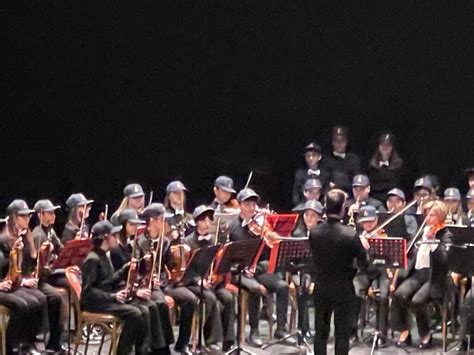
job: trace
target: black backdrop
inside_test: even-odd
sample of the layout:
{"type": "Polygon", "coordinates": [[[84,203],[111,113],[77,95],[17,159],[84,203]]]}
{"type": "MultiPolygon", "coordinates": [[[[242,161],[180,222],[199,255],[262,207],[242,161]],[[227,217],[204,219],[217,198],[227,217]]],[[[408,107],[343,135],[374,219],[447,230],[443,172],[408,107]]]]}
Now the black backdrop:
{"type": "Polygon", "coordinates": [[[397,135],[399,150],[410,167],[409,178],[428,172],[439,174],[443,187],[454,183],[465,189],[462,173],[464,167],[474,164],[473,115],[473,5],[466,1],[371,1],[367,2],[301,1],[95,1],[45,1],[1,3],[2,80],[1,87],[2,177],[0,181],[1,211],[13,197],[22,197],[32,204],[38,197],[49,197],[62,202],[72,191],[82,191],[101,203],[108,202],[114,206],[119,202],[123,186],[129,182],[140,182],[148,190],[153,188],[157,200],[162,199],[165,185],[173,178],[181,178],[190,189],[191,205],[209,200],[213,179],[221,172],[235,177],[241,188],[250,170],[255,170],[253,185],[278,208],[289,207],[293,171],[301,162],[301,147],[313,138],[326,145],[331,125],[341,123],[350,127],[352,147],[367,160],[374,148],[374,140],[380,130],[389,128],[397,135]]]}

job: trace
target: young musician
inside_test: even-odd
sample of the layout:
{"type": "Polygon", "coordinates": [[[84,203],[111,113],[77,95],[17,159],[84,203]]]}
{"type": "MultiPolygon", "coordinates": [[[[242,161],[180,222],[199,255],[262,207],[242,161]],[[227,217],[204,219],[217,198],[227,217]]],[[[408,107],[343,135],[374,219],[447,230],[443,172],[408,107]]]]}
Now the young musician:
{"type": "Polygon", "coordinates": [[[167,213],[171,216],[166,220],[172,229],[171,235],[175,240],[179,237],[184,237],[184,235],[191,232],[193,228],[189,222],[193,219],[190,213],[186,212],[186,193],[187,189],[181,181],[172,181],[167,185],[164,203],[167,213]]]}
{"type": "Polygon", "coordinates": [[[315,324],[314,353],[325,355],[330,328],[330,320],[334,312],[335,334],[335,355],[341,355],[349,354],[349,341],[354,312],[353,308],[355,295],[353,281],[356,271],[354,267],[354,259],[358,260],[362,268],[367,265],[366,252],[353,229],[341,224],[340,220],[343,216],[346,195],[342,190],[332,189],[326,195],[326,207],[327,221],[320,224],[310,232],[310,245],[314,262],[314,274],[316,287],[314,292],[315,324]]]}
{"type": "Polygon", "coordinates": [[[318,179],[323,187],[329,182],[330,172],[319,164],[322,158],[322,150],[319,144],[312,142],[307,145],[304,150],[305,168],[299,168],[295,171],[293,189],[293,195],[292,200],[294,205],[297,205],[306,201],[303,195],[303,186],[308,179],[318,179]]]}
{"type": "Polygon", "coordinates": [[[363,206],[369,205],[375,207],[377,211],[382,212],[387,212],[382,202],[374,198],[369,195],[371,191],[371,187],[369,178],[365,175],[356,175],[353,179],[352,184],[352,188],[353,198],[348,199],[346,203],[347,211],[346,217],[350,219],[353,219],[358,212],[359,208],[363,206]]]}
{"type": "Polygon", "coordinates": [[[88,238],[89,234],[89,227],[86,221],[89,216],[90,209],[90,205],[95,201],[87,199],[82,193],[77,193],[70,195],[66,202],[66,204],[69,209],[69,213],[66,224],[63,231],[61,239],[64,245],[68,241],[77,238],[88,238]]]}
{"type": "Polygon", "coordinates": [[[111,217],[110,219],[113,224],[117,224],[119,214],[123,209],[128,208],[134,209],[139,215],[143,211],[145,204],[145,194],[143,190],[142,186],[136,183],[133,183],[126,186],[123,191],[123,198],[120,205],[111,217]]]}
{"type": "Polygon", "coordinates": [[[420,178],[415,181],[413,191],[413,196],[417,203],[408,210],[407,213],[414,215],[414,214],[419,215],[423,215],[423,204],[435,198],[436,196],[431,179],[425,176],[420,178]]]}
{"type": "MultiPolygon", "coordinates": [[[[379,330],[384,337],[379,338],[377,345],[379,348],[387,346],[386,340],[388,329],[389,295],[390,289],[390,280],[388,276],[388,271],[383,267],[378,267],[370,264],[367,269],[359,271],[354,279],[354,286],[357,299],[357,303],[355,320],[352,333],[357,332],[357,321],[363,300],[371,291],[375,297],[379,308],[379,330]]],[[[367,251],[370,247],[368,238],[388,237],[382,230],[376,231],[378,224],[377,210],[373,206],[367,205],[360,208],[357,219],[357,223],[362,227],[362,231],[359,236],[364,247],[367,251]]]]}
{"type": "Polygon", "coordinates": [[[232,211],[239,208],[238,202],[235,197],[236,192],[232,178],[225,176],[220,176],[215,180],[213,190],[214,196],[214,200],[209,206],[217,212],[224,213],[228,211],[232,211]]]}
{"type": "Polygon", "coordinates": [[[407,310],[411,309],[415,315],[420,339],[419,349],[431,348],[432,334],[430,330],[427,303],[432,298],[441,299],[446,291],[447,287],[447,267],[446,263],[447,253],[444,243],[450,243],[450,234],[444,227],[447,214],[447,206],[441,201],[431,201],[424,206],[427,210],[426,223],[420,241],[427,243],[420,245],[414,254],[414,261],[409,267],[407,277],[395,291],[393,303],[396,329],[400,331],[400,337],[397,345],[403,347],[411,344],[411,337],[409,327],[409,319],[407,310]]]}
{"type": "MultiPolygon", "coordinates": [[[[406,203],[406,199],[405,195],[403,191],[397,188],[394,188],[387,192],[386,206],[389,213],[397,213],[405,207],[406,203]]],[[[405,213],[403,217],[404,219],[407,234],[404,238],[410,239],[414,236],[417,230],[418,226],[417,222],[414,216],[409,214],[405,213]]]]}
{"type": "Polygon", "coordinates": [[[16,239],[20,235],[25,234],[22,238],[24,243],[23,252],[22,274],[24,278],[23,282],[26,287],[39,290],[46,298],[48,315],[50,336],[46,348],[53,352],[57,352],[61,351],[61,337],[63,329],[61,315],[61,304],[62,300],[58,291],[53,287],[42,280],[38,279],[38,275],[35,275],[35,268],[38,251],[36,247],[31,233],[28,227],[29,223],[30,217],[34,210],[30,210],[25,201],[21,200],[13,200],[7,208],[7,214],[9,217],[7,224],[10,235],[16,239]]]}
{"type": "MultiPolygon", "coordinates": [[[[206,300],[207,319],[204,328],[204,333],[206,340],[206,344],[212,344],[219,341],[219,337],[224,339],[223,347],[223,351],[227,351],[232,347],[235,337],[234,323],[235,315],[235,301],[232,293],[226,289],[224,282],[214,286],[209,282],[205,280],[204,286],[205,286],[204,296],[206,300]],[[222,314],[222,320],[215,317],[220,317],[219,310],[222,314]],[[219,302],[216,302],[216,297],[219,302]]],[[[193,219],[196,224],[196,228],[194,232],[190,234],[185,238],[185,242],[189,245],[192,251],[201,248],[213,245],[218,237],[209,233],[210,228],[213,218],[214,210],[208,206],[200,205],[193,211],[193,219]]],[[[200,288],[199,290],[200,280],[196,279],[187,287],[199,296],[200,288]]]]}
{"type": "Polygon", "coordinates": [[[303,190],[303,196],[302,202],[293,208],[294,211],[299,211],[304,209],[304,206],[307,201],[313,200],[317,200],[319,201],[321,197],[322,188],[322,184],[321,183],[318,179],[314,178],[310,178],[304,183],[303,190]]]}
{"type": "Polygon", "coordinates": [[[369,168],[368,175],[370,179],[372,187],[372,195],[379,200],[385,200],[387,192],[391,189],[401,184],[404,163],[395,146],[395,136],[391,133],[383,133],[379,136],[377,148],[369,162],[369,168]]]}
{"type": "MultiPolygon", "coordinates": [[[[14,287],[12,280],[9,274],[10,265],[14,262],[10,257],[12,251],[17,251],[21,253],[24,246],[24,241],[8,233],[6,223],[9,217],[0,219],[0,305],[7,307],[10,311],[10,318],[6,330],[6,343],[7,353],[22,352],[33,354],[40,354],[35,348],[35,339],[41,328],[43,316],[43,310],[46,304],[46,298],[41,292],[34,288],[31,283],[26,283],[26,279],[14,287]]],[[[26,221],[29,211],[26,209],[17,213],[18,217],[24,215],[26,221]]]]}
{"type": "Polygon", "coordinates": [[[126,355],[130,354],[134,346],[136,354],[146,354],[147,349],[146,338],[148,331],[149,325],[140,308],[136,305],[132,303],[125,303],[126,299],[126,290],[122,288],[123,281],[127,276],[129,268],[129,264],[127,263],[114,273],[112,266],[106,253],[112,247],[116,244],[115,237],[111,234],[113,226],[109,221],[102,221],[95,224],[92,229],[92,237],[93,249],[88,255],[84,261],[82,268],[82,282],[81,305],[84,310],[94,312],[99,312],[112,313],[121,319],[123,323],[123,327],[118,346],[117,354],[122,355],[126,355]]]}
{"type": "MultiPolygon", "coordinates": [[[[277,328],[274,335],[276,339],[281,339],[287,335],[286,327],[287,321],[288,297],[288,284],[276,273],[268,273],[268,252],[264,252],[259,259],[254,275],[251,271],[248,276],[242,278],[242,286],[249,291],[249,312],[250,334],[246,341],[252,346],[259,347],[263,345],[258,328],[260,304],[260,297],[268,292],[275,292],[277,296],[277,328]]],[[[237,196],[240,206],[240,215],[229,224],[229,235],[230,241],[238,241],[247,240],[259,237],[251,228],[260,222],[260,228],[263,221],[258,222],[257,207],[257,203],[259,200],[259,196],[253,189],[248,188],[240,191],[237,196]]],[[[268,237],[270,238],[276,234],[267,230],[268,237]]]]}
{"type": "Polygon", "coordinates": [[[461,195],[460,190],[454,187],[445,189],[443,197],[443,202],[447,205],[448,211],[447,218],[445,222],[447,225],[460,224],[461,222],[461,217],[464,213],[462,206],[461,199],[461,195]]]}
{"type": "Polygon", "coordinates": [[[460,223],[461,225],[474,227],[474,188],[471,188],[466,195],[466,201],[467,211],[461,218],[460,223]]]}

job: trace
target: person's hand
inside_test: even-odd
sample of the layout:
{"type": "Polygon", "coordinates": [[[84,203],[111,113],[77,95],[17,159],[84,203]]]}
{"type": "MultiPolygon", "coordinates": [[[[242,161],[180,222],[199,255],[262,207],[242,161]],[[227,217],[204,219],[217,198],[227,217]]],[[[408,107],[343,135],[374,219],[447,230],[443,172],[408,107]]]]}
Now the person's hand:
{"type": "Polygon", "coordinates": [[[23,279],[21,283],[21,287],[22,286],[29,288],[37,288],[38,284],[38,279],[34,278],[31,278],[27,279],[23,279]]]}
{"type": "Polygon", "coordinates": [[[357,213],[359,210],[359,203],[355,203],[351,205],[350,206],[348,210],[348,213],[349,215],[357,213]]]}
{"type": "Polygon", "coordinates": [[[142,288],[144,289],[138,289],[136,294],[138,298],[149,301],[151,298],[151,290],[147,288],[142,288]]]}
{"type": "Polygon", "coordinates": [[[154,278],[153,281],[153,288],[155,289],[159,289],[161,284],[159,279],[158,278],[154,278]]]}
{"type": "Polygon", "coordinates": [[[170,235],[173,240],[177,239],[179,237],[179,233],[178,230],[174,229],[172,231],[171,229],[170,235]]]}
{"type": "Polygon", "coordinates": [[[125,289],[116,293],[116,300],[117,302],[122,304],[125,303],[126,299],[126,291],[125,289]]]}
{"type": "Polygon", "coordinates": [[[364,236],[360,236],[360,240],[364,248],[367,250],[370,248],[370,245],[367,239],[368,238],[362,237],[364,236]]]}
{"type": "Polygon", "coordinates": [[[18,238],[13,245],[12,249],[15,249],[22,250],[24,246],[24,244],[21,238],[18,238]]]}
{"type": "Polygon", "coordinates": [[[12,286],[12,282],[9,280],[1,282],[0,283],[0,291],[2,291],[7,292],[11,290],[12,286]]]}

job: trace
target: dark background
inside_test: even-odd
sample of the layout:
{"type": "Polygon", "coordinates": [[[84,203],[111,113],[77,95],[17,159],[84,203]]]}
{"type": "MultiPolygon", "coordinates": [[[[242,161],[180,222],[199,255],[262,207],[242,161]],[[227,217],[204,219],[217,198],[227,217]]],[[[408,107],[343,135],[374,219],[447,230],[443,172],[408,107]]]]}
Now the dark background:
{"type": "Polygon", "coordinates": [[[155,191],[155,200],[162,200],[167,182],[178,177],[190,188],[190,205],[211,200],[213,178],[222,173],[234,176],[238,188],[242,187],[250,170],[254,170],[253,186],[278,208],[289,208],[293,170],[302,163],[301,149],[311,139],[327,146],[330,129],[336,122],[350,126],[352,149],[362,155],[365,163],[374,150],[376,137],[381,129],[390,129],[396,134],[400,153],[409,166],[409,187],[418,175],[429,172],[439,175],[443,188],[454,183],[465,191],[464,168],[474,164],[473,116],[474,82],[473,30],[474,14],[472,3],[465,1],[346,1],[254,1],[132,1],[110,2],[42,1],[1,3],[2,45],[1,150],[0,211],[15,197],[25,198],[31,205],[42,196],[63,203],[70,193],[80,191],[98,201],[97,210],[107,201],[114,208],[119,202],[125,183],[136,182],[155,191]]]}

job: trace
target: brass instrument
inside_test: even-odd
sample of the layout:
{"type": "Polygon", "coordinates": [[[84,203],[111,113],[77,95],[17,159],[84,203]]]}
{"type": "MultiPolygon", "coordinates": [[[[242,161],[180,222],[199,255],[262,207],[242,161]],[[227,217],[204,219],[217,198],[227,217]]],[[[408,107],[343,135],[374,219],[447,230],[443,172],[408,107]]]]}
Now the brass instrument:
{"type": "MultiPolygon", "coordinates": [[[[354,214],[354,210],[352,209],[349,210],[351,211],[348,211],[349,220],[348,221],[347,226],[351,227],[355,229],[356,227],[354,214]]],[[[360,206],[359,205],[360,202],[359,201],[360,198],[358,196],[355,203],[357,205],[357,209],[359,209],[360,206]]]]}
{"type": "Polygon", "coordinates": [[[450,207],[448,210],[448,213],[445,220],[445,224],[448,225],[452,225],[454,224],[453,215],[450,207]]]}

